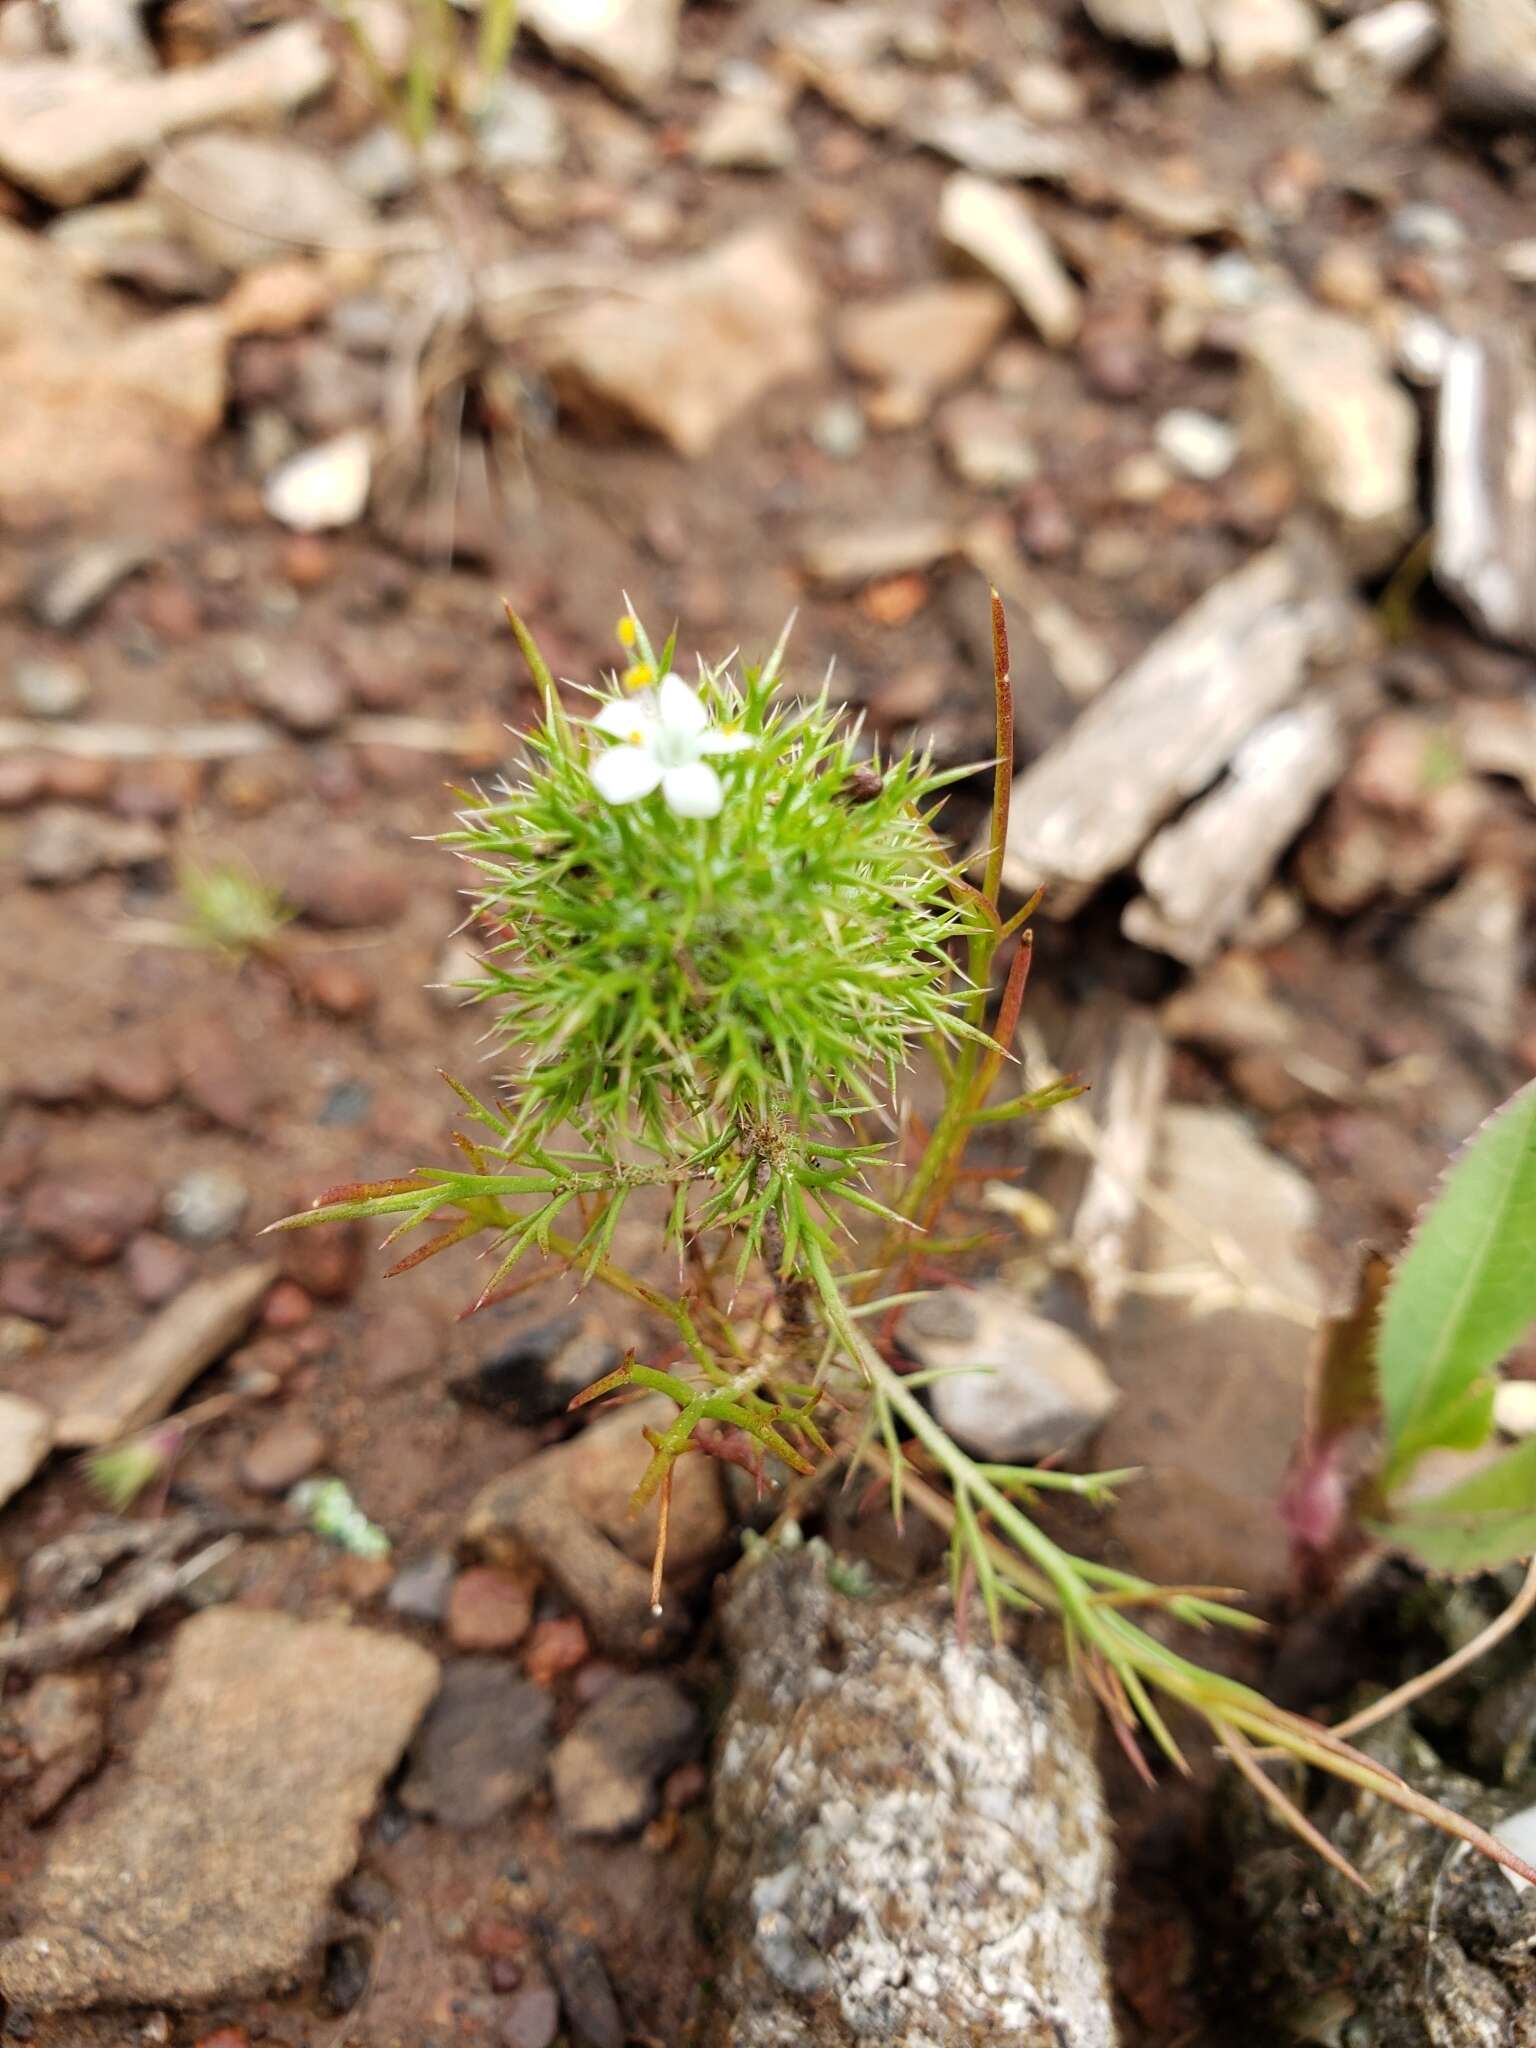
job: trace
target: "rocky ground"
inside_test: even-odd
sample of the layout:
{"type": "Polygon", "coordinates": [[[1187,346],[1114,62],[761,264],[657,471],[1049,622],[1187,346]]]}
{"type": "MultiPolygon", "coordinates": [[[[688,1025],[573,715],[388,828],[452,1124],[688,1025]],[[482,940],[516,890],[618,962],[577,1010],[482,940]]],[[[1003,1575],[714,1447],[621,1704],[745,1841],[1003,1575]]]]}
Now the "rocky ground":
{"type": "MultiPolygon", "coordinates": [[[[707,1588],[736,1546],[713,1471],[683,1504],[666,1621],[649,1617],[649,1531],[626,1521],[633,1419],[573,1434],[564,1403],[644,1330],[549,1287],[465,1322],[475,1268],[448,1257],[392,1282],[359,1235],[255,1236],[326,1186],[440,1156],[453,1118],[437,1070],[477,1076],[480,1027],[449,986],[466,968],[445,788],[496,769],[530,701],[500,613],[510,597],[561,674],[586,681],[611,661],[620,591],[707,655],[765,649],[796,606],[795,676],[832,681],[878,735],[976,761],[991,742],[986,581],[1009,602],[1021,725],[1009,884],[1048,883],[1028,1057],[1082,1070],[1090,1101],[1029,1140],[1031,1207],[1000,1181],[973,1199],[1018,1238],[984,1295],[942,1304],[909,1344],[993,1351],[983,1411],[948,1418],[985,1446],[1096,1431],[1094,1458],[1148,1468],[1099,1542],[1159,1576],[1246,1585],[1283,1613],[1289,1572],[1275,1500],[1295,1436],[1310,1329],[1361,1238],[1393,1244],[1451,1148],[1536,1060],[1525,956],[1536,784],[1532,481],[1536,20],[1528,0],[1091,0],[620,5],[606,28],[563,0],[528,0],[510,74],[412,160],[344,30],[297,0],[0,0],[0,1504],[0,1972],[7,2039],[87,2045],[680,2043],[714,1969],[693,1911],[711,1850],[704,1759],[725,1695],[707,1588]],[[233,961],[185,944],[189,873],[234,863],[297,913],[267,954],[233,961]],[[188,1410],[166,1496],[105,1537],[75,1453],[188,1410]],[[350,1556],[287,1503],[311,1477],[338,1477],[390,1549],[350,1556]]],[[[1112,1951],[1127,2040],[1221,2039],[1178,1866],[1189,1807],[1112,1774],[1124,1856],[1112,1951]]],[[[412,11],[371,0],[362,25],[383,73],[406,65],[412,11]]],[[[909,1574],[925,1557],[874,1520],[838,1540],[909,1574]]]]}

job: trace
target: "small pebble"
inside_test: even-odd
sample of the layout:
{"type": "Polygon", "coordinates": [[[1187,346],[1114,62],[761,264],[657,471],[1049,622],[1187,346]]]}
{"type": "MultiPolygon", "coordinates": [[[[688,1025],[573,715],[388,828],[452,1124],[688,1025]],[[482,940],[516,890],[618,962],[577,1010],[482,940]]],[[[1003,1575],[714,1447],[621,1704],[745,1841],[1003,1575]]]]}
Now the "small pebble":
{"type": "Polygon", "coordinates": [[[60,721],[76,716],[88,703],[90,692],[89,677],[82,666],[68,661],[36,657],[19,660],[12,670],[13,689],[20,708],[30,717],[60,721]]]}
{"type": "Polygon", "coordinates": [[[386,1599],[389,1609],[407,1619],[430,1625],[439,1623],[446,1612],[455,1569],[452,1556],[447,1551],[433,1551],[408,1561],[395,1574],[386,1599]]]}
{"type": "Polygon", "coordinates": [[[249,1489],[269,1496],[285,1493],[319,1466],[326,1453],[325,1439],[312,1425],[294,1417],[284,1417],[272,1425],[248,1447],[240,1466],[241,1483],[249,1489]]]}
{"type": "Polygon", "coordinates": [[[153,1109],[169,1100],[176,1088],[175,1070],[162,1045],[150,1035],[123,1034],[108,1040],[95,1056],[94,1079],[101,1092],[127,1107],[143,1110],[153,1109]]]}
{"type": "Polygon", "coordinates": [[[500,2042],[503,2048],[550,2048],[558,2031],[560,2012],[558,1996],[550,1985],[539,1983],[528,1983],[512,1994],[501,2022],[500,2042]]]}
{"type": "Polygon", "coordinates": [[[1158,451],[1177,471],[1198,481],[1214,481],[1227,473],[1237,458],[1239,443],[1234,428],[1216,417],[1192,409],[1176,408],[1163,415],[1156,425],[1154,436],[1158,451]]]}
{"type": "Polygon", "coordinates": [[[819,450],[833,459],[841,461],[851,460],[862,452],[866,438],[865,416],[858,404],[850,399],[840,398],[828,401],[813,416],[809,425],[810,437],[819,450]]]}
{"type": "Polygon", "coordinates": [[[330,2013],[338,2015],[352,2011],[360,2002],[368,1989],[372,1967],[372,1945],[366,1937],[354,1933],[331,1943],[326,1949],[320,1999],[330,2013]]]}
{"type": "Polygon", "coordinates": [[[226,1169],[196,1170],[180,1178],[165,1195],[164,1210],[171,1234],[185,1245],[202,1246],[223,1242],[237,1231],[249,1205],[250,1190],[240,1176],[226,1169]]]}
{"type": "Polygon", "coordinates": [[[528,1578],[493,1566],[475,1566],[461,1573],[454,1582],[448,1604],[446,1627],[451,1644],[460,1651],[495,1652],[510,1650],[524,1639],[531,1622],[535,1586],[528,1578]]]}
{"type": "Polygon", "coordinates": [[[140,1305],[147,1308],[159,1307],[183,1289],[192,1277],[194,1262],[186,1248],[157,1232],[145,1231],[134,1237],[126,1248],[124,1263],[130,1288],[140,1305]]]}
{"type": "Polygon", "coordinates": [[[343,960],[323,959],[310,964],[304,974],[304,991],[317,1006],[339,1020],[347,1021],[365,1014],[376,1003],[378,991],[375,982],[360,969],[343,960]]]}
{"type": "Polygon", "coordinates": [[[580,1615],[569,1614],[544,1618],[536,1623],[528,1640],[523,1661],[526,1675],[538,1685],[551,1685],[556,1678],[581,1666],[591,1656],[590,1644],[580,1615]]]}

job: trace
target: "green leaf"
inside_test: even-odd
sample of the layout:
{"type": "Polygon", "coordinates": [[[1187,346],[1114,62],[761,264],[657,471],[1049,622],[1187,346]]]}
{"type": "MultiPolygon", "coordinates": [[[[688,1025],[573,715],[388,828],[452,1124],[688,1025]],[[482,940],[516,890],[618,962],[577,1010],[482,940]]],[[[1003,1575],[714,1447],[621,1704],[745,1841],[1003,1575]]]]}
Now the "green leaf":
{"type": "Polygon", "coordinates": [[[1431,1207],[1426,1211],[1388,1290],[1381,1315],[1377,1362],[1388,1449],[1387,1483],[1401,1479],[1421,1453],[1433,1447],[1473,1449],[1485,1441],[1491,1428],[1495,1367],[1536,1318],[1536,1082],[1522,1089],[1480,1128],[1451,1166],[1431,1207]]]}
{"type": "Polygon", "coordinates": [[[1390,1520],[1373,1526],[1370,1532],[1431,1570],[1459,1573],[1491,1570],[1536,1553],[1536,1438],[1529,1438],[1487,1467],[1428,1500],[1417,1502],[1390,1520]]]}

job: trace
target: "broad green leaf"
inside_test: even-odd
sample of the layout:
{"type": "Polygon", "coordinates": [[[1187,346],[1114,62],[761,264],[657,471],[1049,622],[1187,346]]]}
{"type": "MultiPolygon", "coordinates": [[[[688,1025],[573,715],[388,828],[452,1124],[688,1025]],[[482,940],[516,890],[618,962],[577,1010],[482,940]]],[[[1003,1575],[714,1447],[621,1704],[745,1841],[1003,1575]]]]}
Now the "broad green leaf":
{"type": "Polygon", "coordinates": [[[1400,1479],[1423,1452],[1434,1447],[1473,1449],[1485,1441],[1492,1425],[1493,1370],[1536,1318],[1536,1083],[1528,1084],[1483,1125],[1454,1161],[1397,1269],[1382,1308],[1377,1363],[1388,1448],[1387,1484],[1400,1479]]]}
{"type": "Polygon", "coordinates": [[[1536,1553],[1536,1438],[1529,1438],[1487,1467],[1428,1500],[1417,1502],[1389,1521],[1373,1525],[1371,1533],[1431,1570],[1459,1573],[1489,1570],[1536,1553]]]}

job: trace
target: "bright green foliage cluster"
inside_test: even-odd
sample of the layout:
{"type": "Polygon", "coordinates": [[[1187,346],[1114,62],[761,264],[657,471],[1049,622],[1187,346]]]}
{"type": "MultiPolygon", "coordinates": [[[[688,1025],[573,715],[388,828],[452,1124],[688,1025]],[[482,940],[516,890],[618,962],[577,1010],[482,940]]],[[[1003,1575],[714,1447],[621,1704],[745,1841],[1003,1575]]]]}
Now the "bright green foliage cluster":
{"type": "Polygon", "coordinates": [[[523,784],[467,811],[452,838],[486,877],[477,903],[483,928],[506,935],[492,945],[478,993],[496,1013],[495,1030],[515,1059],[516,1131],[543,1137],[565,1123],[586,1135],[619,1131],[672,1156],[732,1130],[783,1121],[800,1131],[887,1101],[913,1040],[953,1027],[959,997],[946,947],[967,922],[924,814],[938,787],[925,762],[909,754],[877,770],[860,758],[856,728],[830,709],[824,694],[805,706],[777,699],[772,673],[749,670],[740,688],[721,670],[705,671],[700,696],[755,744],[721,763],[728,797],[715,819],[672,817],[659,794],[622,807],[603,802],[588,776],[589,757],[608,743],[569,721],[552,702],[528,740],[532,763],[523,784]]]}

